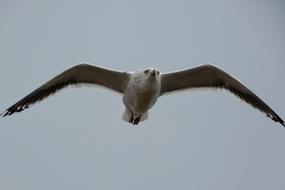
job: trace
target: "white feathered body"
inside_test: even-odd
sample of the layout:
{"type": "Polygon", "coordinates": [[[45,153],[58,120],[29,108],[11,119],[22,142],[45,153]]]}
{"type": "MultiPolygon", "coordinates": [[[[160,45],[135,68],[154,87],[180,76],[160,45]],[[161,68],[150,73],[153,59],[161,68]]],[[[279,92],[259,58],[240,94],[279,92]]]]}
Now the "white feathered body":
{"type": "Polygon", "coordinates": [[[147,119],[148,113],[147,111],[154,105],[157,100],[159,96],[161,85],[160,81],[160,77],[161,76],[157,75],[146,77],[145,74],[141,71],[132,74],[126,89],[123,96],[123,102],[126,107],[126,108],[122,116],[123,120],[128,121],[131,115],[137,116],[137,117],[141,116],[140,122],[146,119],[147,119]]]}

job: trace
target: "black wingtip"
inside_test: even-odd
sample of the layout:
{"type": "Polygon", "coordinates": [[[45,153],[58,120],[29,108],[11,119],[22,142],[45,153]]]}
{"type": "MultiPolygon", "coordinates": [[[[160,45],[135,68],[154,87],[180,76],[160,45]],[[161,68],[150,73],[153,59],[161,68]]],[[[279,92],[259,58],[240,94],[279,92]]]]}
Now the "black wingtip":
{"type": "Polygon", "coordinates": [[[5,117],[10,115],[14,113],[15,112],[12,112],[8,109],[6,110],[1,113],[0,112],[0,117],[5,117]]]}
{"type": "Polygon", "coordinates": [[[285,124],[281,117],[279,117],[275,112],[274,114],[276,115],[270,116],[272,115],[267,115],[267,117],[271,118],[273,121],[278,122],[284,127],[285,127],[285,124]]]}
{"type": "Polygon", "coordinates": [[[278,121],[276,122],[279,122],[284,128],[285,126],[285,125],[284,121],[280,118],[278,118],[278,121]]]}
{"type": "Polygon", "coordinates": [[[280,118],[276,119],[277,118],[273,119],[275,122],[279,122],[284,128],[285,126],[285,125],[284,121],[280,118]]]}
{"type": "Polygon", "coordinates": [[[0,114],[1,117],[4,117],[8,115],[10,113],[6,110],[0,114]]]}

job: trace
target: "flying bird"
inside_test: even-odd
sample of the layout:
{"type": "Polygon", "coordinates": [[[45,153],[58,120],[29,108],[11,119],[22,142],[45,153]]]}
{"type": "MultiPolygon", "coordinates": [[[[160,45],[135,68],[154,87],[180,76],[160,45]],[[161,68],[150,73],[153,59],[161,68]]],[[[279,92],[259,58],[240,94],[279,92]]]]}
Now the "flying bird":
{"type": "Polygon", "coordinates": [[[123,97],[123,103],[125,106],[125,110],[122,116],[122,119],[136,126],[141,121],[147,120],[148,114],[148,110],[153,107],[159,97],[166,94],[187,89],[202,88],[214,88],[225,89],[234,94],[255,108],[266,114],[270,118],[274,121],[279,123],[285,127],[284,121],[263,101],[243,84],[229,74],[215,66],[209,64],[174,72],[165,73],[161,73],[156,69],[152,68],[131,72],[123,72],[101,67],[94,65],[82,63],[72,67],[53,78],[4,111],[1,115],[6,116],[11,115],[16,112],[20,112],[27,108],[31,105],[53,94],[63,88],[71,85],[90,84],[99,85],[120,93],[123,97]]]}

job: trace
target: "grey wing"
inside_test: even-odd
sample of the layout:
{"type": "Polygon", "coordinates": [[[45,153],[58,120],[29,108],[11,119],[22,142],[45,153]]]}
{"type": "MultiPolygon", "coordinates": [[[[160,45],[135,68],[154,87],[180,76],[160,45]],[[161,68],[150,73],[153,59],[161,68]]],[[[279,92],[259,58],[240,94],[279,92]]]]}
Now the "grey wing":
{"type": "Polygon", "coordinates": [[[118,92],[123,93],[129,79],[129,74],[125,72],[121,72],[100,67],[94,65],[84,64],[79,64],[69,69],[58,75],[29,94],[19,101],[10,107],[0,115],[4,116],[3,117],[14,113],[19,112],[27,108],[31,105],[45,98],[61,89],[70,85],[85,84],[93,84],[102,86],[118,92]]]}
{"type": "Polygon", "coordinates": [[[171,92],[175,91],[182,90],[189,88],[201,88],[205,87],[214,88],[222,88],[228,90],[249,104],[263,112],[269,117],[276,122],[280,123],[285,127],[284,121],[263,101],[256,95],[244,85],[236,79],[224,71],[212,65],[205,65],[194,68],[170,73],[166,73],[161,75],[161,91],[160,95],[171,92]]]}

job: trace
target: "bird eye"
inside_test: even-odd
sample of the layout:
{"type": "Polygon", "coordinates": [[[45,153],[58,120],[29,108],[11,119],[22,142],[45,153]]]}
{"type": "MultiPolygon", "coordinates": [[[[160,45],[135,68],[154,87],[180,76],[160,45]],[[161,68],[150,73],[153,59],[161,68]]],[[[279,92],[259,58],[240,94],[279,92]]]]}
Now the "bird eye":
{"type": "Polygon", "coordinates": [[[160,74],[160,72],[158,71],[155,72],[158,74],[160,74]]]}
{"type": "Polygon", "coordinates": [[[151,69],[148,69],[144,70],[144,73],[148,73],[150,70],[151,69]]]}

